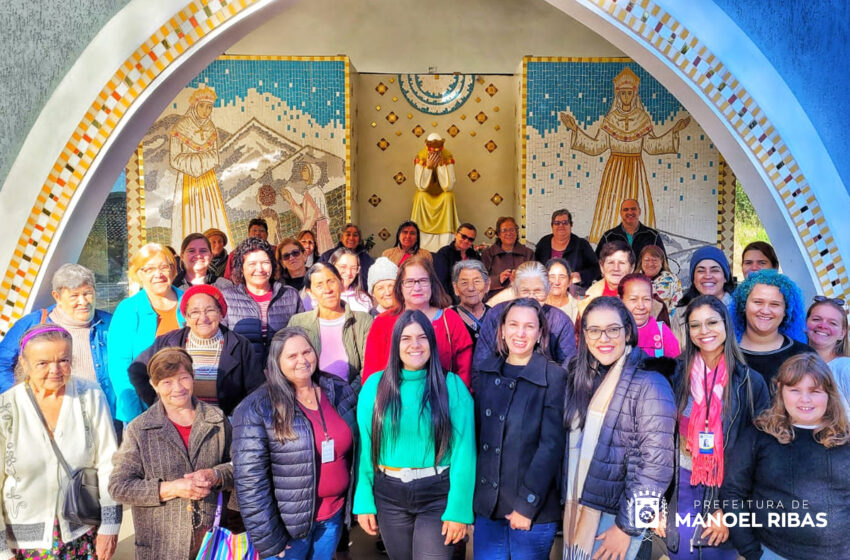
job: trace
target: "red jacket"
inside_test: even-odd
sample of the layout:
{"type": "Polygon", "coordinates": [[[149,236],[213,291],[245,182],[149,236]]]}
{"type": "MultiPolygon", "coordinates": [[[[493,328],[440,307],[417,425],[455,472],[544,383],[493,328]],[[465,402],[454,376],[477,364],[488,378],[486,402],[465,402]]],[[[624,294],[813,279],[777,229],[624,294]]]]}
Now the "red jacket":
{"type": "MultiPolygon", "coordinates": [[[[443,369],[457,374],[469,389],[471,384],[472,341],[463,321],[457,313],[450,309],[444,309],[442,315],[433,322],[437,344],[437,352],[443,369]]],[[[374,319],[366,341],[364,364],[362,372],[362,382],[365,382],[369,375],[385,369],[389,356],[393,328],[399,316],[390,310],[382,313],[374,319]]]]}

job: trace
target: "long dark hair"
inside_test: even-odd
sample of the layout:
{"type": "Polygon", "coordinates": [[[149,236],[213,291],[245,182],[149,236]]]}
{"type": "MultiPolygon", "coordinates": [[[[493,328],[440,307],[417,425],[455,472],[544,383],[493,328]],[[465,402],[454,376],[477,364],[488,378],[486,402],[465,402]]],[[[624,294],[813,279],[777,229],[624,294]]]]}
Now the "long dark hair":
{"type": "Polygon", "coordinates": [[[549,325],[542,307],[538,301],[532,298],[525,297],[512,300],[506,305],[500,316],[496,336],[497,350],[502,357],[507,358],[510,352],[503,337],[504,328],[509,312],[515,308],[528,308],[533,310],[537,316],[539,331],[539,340],[535,345],[534,350],[549,358],[548,341],[549,343],[549,325]]]}
{"type": "Polygon", "coordinates": [[[287,341],[295,337],[301,337],[309,344],[316,356],[316,368],[313,373],[312,380],[316,386],[319,382],[318,355],[307,333],[299,327],[286,327],[276,332],[272,339],[266,365],[266,376],[268,391],[273,410],[273,423],[275,436],[283,443],[297,439],[297,436],[293,429],[293,420],[296,409],[296,401],[295,390],[280,368],[280,357],[287,341]]]}
{"type": "MultiPolygon", "coordinates": [[[[573,419],[578,418],[578,427],[583,429],[589,405],[592,397],[604,378],[603,372],[597,359],[590,352],[584,333],[580,333],[577,353],[570,363],[564,417],[564,425],[568,432],[573,428],[573,419]]],[[[609,309],[617,312],[624,327],[625,344],[629,346],[637,346],[637,327],[631,314],[619,298],[608,296],[594,298],[584,311],[582,323],[586,324],[586,319],[594,311],[600,309],[609,309]]]]}
{"type": "Polygon", "coordinates": [[[425,333],[428,346],[431,350],[431,355],[426,366],[426,382],[420,405],[420,415],[430,414],[436,464],[447,454],[451,444],[452,426],[449,410],[449,403],[446,377],[436,352],[437,346],[434,330],[426,315],[418,310],[408,310],[401,314],[395,324],[392,335],[389,360],[377,388],[372,418],[372,434],[371,457],[373,468],[378,469],[385,419],[390,418],[390,438],[398,438],[401,409],[400,389],[402,364],[399,349],[402,333],[407,326],[417,323],[425,333]]]}
{"type": "Polygon", "coordinates": [[[400,224],[397,230],[394,247],[401,247],[400,242],[400,236],[403,229],[407,227],[414,227],[416,231],[416,241],[413,245],[407,252],[412,255],[414,255],[420,250],[420,243],[421,233],[419,228],[415,221],[409,220],[400,224]]]}

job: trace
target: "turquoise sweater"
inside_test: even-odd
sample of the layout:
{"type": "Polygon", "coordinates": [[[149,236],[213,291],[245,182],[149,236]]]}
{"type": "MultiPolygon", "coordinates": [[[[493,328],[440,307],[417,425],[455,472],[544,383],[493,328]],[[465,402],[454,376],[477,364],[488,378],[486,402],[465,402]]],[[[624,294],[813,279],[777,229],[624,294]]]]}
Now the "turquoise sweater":
{"type": "MultiPolygon", "coordinates": [[[[441,520],[468,524],[473,522],[472,505],[476,463],[476,451],[473,400],[460,378],[453,373],[448,373],[446,378],[453,435],[449,450],[440,461],[439,466],[449,466],[449,490],[446,509],[441,520]]],[[[400,387],[401,405],[398,439],[390,441],[392,434],[388,417],[383,430],[379,464],[392,467],[422,468],[435,466],[433,438],[429,412],[420,414],[420,405],[425,386],[426,370],[412,371],[402,370],[400,387]]],[[[359,396],[357,411],[357,422],[361,439],[358,478],[353,501],[353,514],[375,514],[376,509],[373,491],[374,472],[371,460],[371,425],[376,394],[383,372],[378,372],[368,378],[364,384],[359,396]]]]}

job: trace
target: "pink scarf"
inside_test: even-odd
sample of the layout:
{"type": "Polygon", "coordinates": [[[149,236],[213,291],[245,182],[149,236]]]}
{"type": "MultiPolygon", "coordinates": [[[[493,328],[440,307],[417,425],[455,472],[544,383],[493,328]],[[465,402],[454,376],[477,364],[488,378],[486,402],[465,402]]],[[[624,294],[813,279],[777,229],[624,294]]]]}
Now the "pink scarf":
{"type": "Polygon", "coordinates": [[[715,487],[721,486],[724,475],[724,447],[722,425],[723,391],[728,379],[725,359],[722,355],[714,373],[708,369],[700,354],[697,354],[693,362],[690,374],[690,394],[693,401],[693,405],[688,423],[687,448],[691,455],[693,464],[690,483],[695,486],[699,484],[715,487]],[[700,453],[699,434],[704,431],[708,431],[714,434],[714,452],[710,454],[700,453]],[[706,430],[706,387],[709,387],[710,401],[708,408],[708,429],[706,430]]]}

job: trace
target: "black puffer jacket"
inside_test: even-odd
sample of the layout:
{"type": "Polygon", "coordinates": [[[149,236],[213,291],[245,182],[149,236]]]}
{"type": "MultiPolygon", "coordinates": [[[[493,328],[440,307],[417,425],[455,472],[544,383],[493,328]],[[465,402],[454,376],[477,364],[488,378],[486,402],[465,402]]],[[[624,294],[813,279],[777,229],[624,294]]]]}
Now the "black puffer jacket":
{"type": "Polygon", "coordinates": [[[238,285],[222,288],[221,291],[227,304],[227,313],[220,322],[234,332],[243,336],[251,342],[254,350],[265,365],[270,342],[275,333],[286,326],[293,315],[304,311],[302,300],[296,290],[281,283],[275,283],[272,288],[273,295],[268,307],[268,328],[265,336],[263,336],[259,305],[254,300],[247,291],[245,285],[238,285]]]}
{"type": "MultiPolygon", "coordinates": [[[[637,346],[629,354],[609,405],[581,495],[580,503],[616,515],[615,524],[629,535],[639,535],[642,530],[634,527],[633,498],[642,492],[662,496],[673,478],[675,413],[674,397],[669,382],[658,372],[645,369],[645,353],[637,346]]],[[[564,460],[564,477],[566,477],[568,461],[564,460]]],[[[562,489],[567,489],[566,478],[562,480],[562,489]]],[[[567,443],[565,460],[570,451],[567,443]]]]}
{"type": "MultiPolygon", "coordinates": [[[[250,394],[236,409],[233,418],[233,438],[231,453],[234,469],[234,481],[241,515],[252,542],[262,558],[275,556],[283,552],[290,540],[305,537],[313,524],[316,512],[317,474],[317,453],[311,424],[297,406],[292,426],[298,438],[282,444],[274,435],[273,410],[266,384],[250,394]]],[[[355,415],[356,396],[345,381],[327,374],[320,374],[319,386],[352,431],[355,443],[352,453],[351,481],[354,476],[354,459],[357,455],[357,433],[355,415]]],[[[349,488],[345,509],[346,522],[350,523],[351,484],[349,488]]]]}

